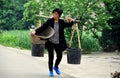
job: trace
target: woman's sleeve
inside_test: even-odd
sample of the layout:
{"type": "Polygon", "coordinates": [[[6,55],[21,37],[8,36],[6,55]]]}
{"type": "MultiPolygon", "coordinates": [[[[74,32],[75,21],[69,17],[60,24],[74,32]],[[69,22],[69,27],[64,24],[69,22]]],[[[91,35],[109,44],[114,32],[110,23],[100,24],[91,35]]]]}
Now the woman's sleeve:
{"type": "Polygon", "coordinates": [[[48,25],[48,21],[49,23],[48,19],[44,24],[35,30],[36,31],[36,35],[37,35],[43,31],[45,30],[48,25]]]}
{"type": "Polygon", "coordinates": [[[73,21],[69,22],[64,22],[64,24],[65,26],[63,27],[72,27],[73,23],[73,21]]]}

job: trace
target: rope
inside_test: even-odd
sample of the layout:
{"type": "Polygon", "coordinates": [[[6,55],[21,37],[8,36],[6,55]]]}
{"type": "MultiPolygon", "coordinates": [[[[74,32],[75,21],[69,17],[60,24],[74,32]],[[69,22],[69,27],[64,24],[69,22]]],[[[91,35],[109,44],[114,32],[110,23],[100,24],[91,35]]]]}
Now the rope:
{"type": "Polygon", "coordinates": [[[81,50],[80,38],[79,30],[78,27],[78,23],[77,23],[75,24],[74,25],[74,26],[70,40],[69,45],[69,47],[71,47],[73,38],[75,31],[77,32],[78,42],[78,46],[81,50]]]}

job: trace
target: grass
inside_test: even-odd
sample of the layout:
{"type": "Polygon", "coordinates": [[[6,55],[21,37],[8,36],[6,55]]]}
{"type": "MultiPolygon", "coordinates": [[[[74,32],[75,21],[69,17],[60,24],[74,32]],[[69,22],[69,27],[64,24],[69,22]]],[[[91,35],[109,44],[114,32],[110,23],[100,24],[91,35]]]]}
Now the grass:
{"type": "Polygon", "coordinates": [[[7,46],[16,47],[18,47],[22,49],[30,49],[31,47],[30,35],[28,29],[27,31],[25,30],[14,30],[10,31],[4,31],[0,33],[0,44],[7,46]]]}
{"type": "MultiPolygon", "coordinates": [[[[31,49],[31,44],[30,35],[30,31],[28,30],[13,30],[11,31],[0,31],[0,44],[7,46],[20,48],[23,49],[31,49]]],[[[92,37],[92,36],[89,32],[89,34],[84,32],[83,36],[82,37],[81,44],[83,51],[83,53],[90,53],[94,51],[98,51],[101,50],[101,46],[99,44],[98,40],[92,37]]],[[[77,43],[72,47],[78,46],[78,43],[77,43]]],[[[77,42],[77,38],[74,38],[73,43],[75,39],[77,42]]],[[[65,39],[67,40],[68,43],[69,41],[69,39],[65,39]]]]}

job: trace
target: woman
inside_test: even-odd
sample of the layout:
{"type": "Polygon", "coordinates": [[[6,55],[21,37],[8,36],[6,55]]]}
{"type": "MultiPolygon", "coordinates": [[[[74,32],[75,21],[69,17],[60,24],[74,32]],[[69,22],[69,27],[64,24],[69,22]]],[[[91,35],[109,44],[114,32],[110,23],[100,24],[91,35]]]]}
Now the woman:
{"type": "Polygon", "coordinates": [[[40,29],[41,30],[45,31],[43,30],[45,29],[49,26],[51,26],[55,31],[54,35],[50,38],[49,39],[46,43],[45,46],[48,51],[48,58],[49,56],[48,61],[49,71],[49,75],[50,77],[54,76],[53,69],[54,69],[57,74],[60,75],[61,73],[59,69],[59,65],[61,61],[62,57],[62,53],[67,47],[64,34],[64,28],[67,27],[72,27],[73,23],[73,19],[69,17],[66,19],[70,22],[63,22],[65,21],[60,19],[60,18],[63,12],[63,10],[59,8],[55,8],[52,12],[53,16],[53,18],[47,20],[43,25],[43,26],[37,29],[30,34],[34,35],[40,33],[40,29]],[[53,68],[54,53],[54,49],[55,49],[57,57],[57,59],[56,59],[54,67],[53,68]]]}

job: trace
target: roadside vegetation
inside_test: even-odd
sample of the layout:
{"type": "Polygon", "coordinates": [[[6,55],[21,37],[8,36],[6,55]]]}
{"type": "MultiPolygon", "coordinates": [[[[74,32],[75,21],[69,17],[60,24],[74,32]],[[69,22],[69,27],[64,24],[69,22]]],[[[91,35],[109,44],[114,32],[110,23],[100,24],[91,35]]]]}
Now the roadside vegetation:
{"type": "MultiPolygon", "coordinates": [[[[0,44],[8,46],[17,47],[26,49],[30,49],[31,48],[30,33],[29,29],[34,25],[35,27],[40,26],[47,20],[46,17],[51,17],[52,13],[52,10],[55,8],[59,8],[63,9],[63,13],[61,17],[63,19],[66,21],[65,18],[69,16],[77,20],[79,20],[79,22],[77,21],[73,22],[78,24],[79,33],[80,35],[80,39],[81,43],[80,43],[84,53],[90,53],[94,51],[108,51],[106,52],[120,51],[120,7],[119,9],[120,4],[120,0],[70,0],[72,1],[66,0],[0,0],[0,44]]],[[[71,29],[66,29],[65,32],[66,39],[68,45],[71,35],[71,29]]],[[[73,41],[72,47],[78,47],[77,34],[75,34],[73,41]]]]}
{"type": "MultiPolygon", "coordinates": [[[[31,47],[31,43],[30,32],[29,30],[12,30],[10,31],[1,31],[0,36],[0,44],[7,46],[8,46],[24,49],[29,49],[30,51],[31,47]]],[[[101,49],[100,44],[99,46],[99,41],[98,40],[93,38],[91,34],[85,33],[84,34],[82,38],[82,46],[84,50],[85,53],[89,53],[95,51],[100,51],[101,49]]],[[[73,41],[74,46],[71,47],[78,47],[78,44],[74,44],[74,43],[73,41]]],[[[68,45],[69,43],[69,39],[66,38],[67,42],[68,45]]],[[[73,40],[75,40],[74,38],[73,40]]]]}
{"type": "Polygon", "coordinates": [[[25,30],[13,30],[11,31],[2,31],[0,34],[0,44],[7,46],[15,47],[23,49],[30,49],[31,48],[30,35],[28,29],[27,31],[25,30]]]}

